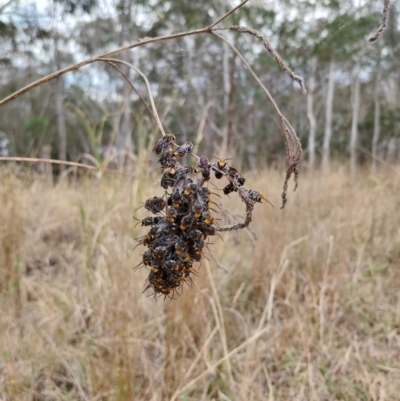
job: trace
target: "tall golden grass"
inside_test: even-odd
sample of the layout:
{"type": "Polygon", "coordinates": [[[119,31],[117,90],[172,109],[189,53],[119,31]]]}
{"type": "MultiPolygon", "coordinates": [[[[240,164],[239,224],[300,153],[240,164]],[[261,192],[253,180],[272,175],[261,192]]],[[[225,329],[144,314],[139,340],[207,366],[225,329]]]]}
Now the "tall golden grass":
{"type": "MultiPolygon", "coordinates": [[[[259,190],[277,206],[257,205],[253,227],[258,239],[254,247],[245,232],[214,237],[210,247],[216,259],[228,269],[228,273],[216,266],[212,258],[201,265],[193,288],[186,287],[181,297],[172,301],[154,300],[143,293],[146,269],[133,272],[132,268],[140,261],[141,249],[132,250],[136,244],[134,239],[146,231],[131,217],[141,202],[161,191],[153,181],[121,178],[83,179],[78,183],[61,182],[55,186],[3,167],[0,173],[0,400],[7,400],[291,400],[400,400],[400,176],[392,170],[359,174],[353,181],[342,167],[328,174],[303,175],[297,193],[290,194],[287,209],[279,210],[282,174],[271,170],[262,171],[248,178],[249,187],[259,190]]],[[[242,204],[233,198],[225,205],[240,213],[242,204]]],[[[138,217],[145,216],[143,207],[134,214],[138,217]]]]}

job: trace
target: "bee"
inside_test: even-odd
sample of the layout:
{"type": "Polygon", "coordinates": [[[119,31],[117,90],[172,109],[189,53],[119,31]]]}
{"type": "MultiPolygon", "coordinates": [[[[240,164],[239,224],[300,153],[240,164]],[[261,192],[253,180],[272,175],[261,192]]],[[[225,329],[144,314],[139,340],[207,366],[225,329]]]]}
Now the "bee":
{"type": "Polygon", "coordinates": [[[147,235],[140,243],[145,246],[147,246],[147,247],[151,245],[152,241],[152,237],[151,239],[149,235],[147,235]]]}
{"type": "Polygon", "coordinates": [[[147,217],[141,220],[141,226],[150,226],[158,224],[161,221],[162,217],[147,217]]]}
{"type": "Polygon", "coordinates": [[[223,170],[224,170],[227,165],[227,164],[226,160],[230,160],[231,159],[221,159],[217,158],[217,160],[218,160],[216,164],[217,164],[218,169],[223,170]]]}
{"type": "Polygon", "coordinates": [[[168,247],[162,246],[158,246],[152,251],[151,256],[155,259],[161,259],[168,255],[169,250],[168,247]]]}
{"type": "Polygon", "coordinates": [[[232,183],[230,183],[224,187],[223,190],[224,194],[227,195],[234,191],[235,191],[235,189],[232,183]]]}
{"type": "Polygon", "coordinates": [[[186,243],[181,239],[175,243],[175,253],[179,255],[181,253],[186,250],[186,243]]]}
{"type": "Polygon", "coordinates": [[[183,262],[186,262],[190,260],[190,256],[188,252],[182,252],[182,253],[178,255],[178,259],[183,262]]]}
{"type": "Polygon", "coordinates": [[[201,203],[198,201],[197,201],[193,204],[192,209],[193,215],[197,218],[199,218],[201,215],[203,211],[203,207],[201,203]]]}
{"type": "Polygon", "coordinates": [[[168,221],[173,222],[176,220],[178,214],[176,209],[173,207],[168,207],[166,214],[166,217],[168,221]]]}
{"type": "Polygon", "coordinates": [[[175,135],[171,134],[166,134],[160,139],[158,141],[153,150],[156,154],[161,154],[162,151],[171,143],[176,140],[176,139],[175,135]]]}
{"type": "Polygon", "coordinates": [[[197,166],[201,169],[203,179],[207,182],[210,178],[210,165],[208,160],[206,156],[200,156],[197,166]]]}
{"type": "Polygon", "coordinates": [[[198,163],[198,167],[200,167],[202,169],[206,169],[210,167],[208,159],[206,156],[203,155],[199,157],[198,163]]]}
{"type": "Polygon", "coordinates": [[[195,242],[194,241],[193,247],[193,251],[194,249],[195,254],[200,254],[202,251],[204,247],[204,242],[203,240],[199,240],[195,242]]]}
{"type": "Polygon", "coordinates": [[[151,250],[148,250],[143,254],[142,263],[145,265],[151,266],[152,264],[152,255],[151,250]]]}
{"type": "MultiPolygon", "coordinates": [[[[217,160],[216,167],[220,170],[224,172],[228,165],[226,161],[230,159],[221,159],[217,158],[218,162],[217,160]]],[[[215,176],[217,179],[221,179],[223,175],[223,173],[219,171],[215,171],[215,176]]]]}
{"type": "Polygon", "coordinates": [[[237,181],[241,186],[244,185],[245,181],[245,178],[241,176],[237,169],[234,168],[229,166],[228,170],[228,174],[233,178],[237,180],[237,181]]]}
{"type": "Polygon", "coordinates": [[[194,229],[189,232],[189,238],[194,241],[200,240],[204,239],[203,233],[201,231],[194,229]]]}
{"type": "Polygon", "coordinates": [[[182,200],[182,194],[179,190],[175,190],[172,195],[172,205],[176,208],[178,208],[179,207],[182,200]]]}
{"type": "Polygon", "coordinates": [[[184,216],[183,216],[181,220],[180,228],[184,230],[185,229],[189,226],[191,226],[194,220],[194,216],[193,218],[192,214],[188,214],[184,216]]]}
{"type": "Polygon", "coordinates": [[[266,201],[265,197],[258,192],[250,189],[246,191],[246,192],[249,198],[255,202],[259,202],[262,203],[266,201]]]}
{"type": "Polygon", "coordinates": [[[208,205],[208,204],[210,200],[210,191],[205,187],[200,187],[197,193],[200,199],[203,203],[208,205]]]}
{"type": "Polygon", "coordinates": [[[214,217],[212,217],[211,213],[208,211],[204,211],[202,214],[202,218],[204,223],[208,225],[212,225],[214,221],[214,217]]]}
{"type": "Polygon", "coordinates": [[[196,183],[192,182],[188,184],[185,189],[184,192],[185,195],[190,195],[188,194],[194,193],[196,192],[198,187],[196,183]]]}
{"type": "Polygon", "coordinates": [[[179,268],[178,263],[174,260],[168,260],[164,262],[164,267],[169,270],[179,270],[179,268]]]}
{"type": "Polygon", "coordinates": [[[203,233],[204,237],[205,239],[207,235],[215,235],[216,233],[215,227],[208,225],[204,223],[201,223],[197,224],[197,229],[201,231],[203,233]]]}
{"type": "Polygon", "coordinates": [[[163,198],[154,196],[156,197],[148,199],[145,203],[144,207],[151,212],[155,214],[159,213],[162,209],[163,210],[166,204],[163,198]]]}
{"type": "Polygon", "coordinates": [[[174,167],[170,166],[170,167],[165,168],[163,172],[163,175],[170,174],[170,176],[174,176],[175,172],[175,171],[174,167]]]}
{"type": "Polygon", "coordinates": [[[182,157],[192,152],[194,146],[193,143],[189,142],[187,142],[179,146],[178,147],[173,153],[175,156],[182,157]]]}
{"type": "Polygon", "coordinates": [[[168,172],[168,173],[163,174],[162,178],[161,179],[161,186],[165,189],[167,189],[169,187],[173,187],[175,184],[175,180],[172,174],[168,172]]]}
{"type": "Polygon", "coordinates": [[[193,260],[197,262],[200,262],[202,257],[201,251],[200,253],[196,253],[193,255],[192,256],[193,260]]]}
{"type": "Polygon", "coordinates": [[[210,179],[210,168],[206,168],[208,169],[203,169],[202,172],[202,176],[204,180],[205,181],[209,181],[210,179]]]}
{"type": "Polygon", "coordinates": [[[162,168],[165,169],[170,167],[174,167],[176,164],[177,163],[176,160],[175,156],[174,156],[170,153],[166,153],[162,155],[158,162],[160,163],[162,168]]]}

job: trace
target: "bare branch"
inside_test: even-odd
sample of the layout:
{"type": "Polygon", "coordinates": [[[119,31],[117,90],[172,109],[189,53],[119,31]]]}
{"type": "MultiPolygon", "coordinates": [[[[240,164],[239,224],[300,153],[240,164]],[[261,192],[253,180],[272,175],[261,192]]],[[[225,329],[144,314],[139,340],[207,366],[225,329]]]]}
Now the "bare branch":
{"type": "Polygon", "coordinates": [[[369,38],[369,42],[375,42],[378,38],[382,36],[383,33],[387,26],[389,17],[390,5],[390,1],[388,0],[384,0],[384,6],[383,11],[382,20],[381,24],[373,35],[369,38]]]}

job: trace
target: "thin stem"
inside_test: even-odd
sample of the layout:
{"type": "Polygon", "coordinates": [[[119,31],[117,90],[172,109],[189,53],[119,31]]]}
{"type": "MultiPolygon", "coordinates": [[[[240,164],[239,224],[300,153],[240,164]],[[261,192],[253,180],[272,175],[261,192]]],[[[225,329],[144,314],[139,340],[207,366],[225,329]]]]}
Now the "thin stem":
{"type": "Polygon", "coordinates": [[[19,162],[37,163],[39,162],[44,163],[48,163],[82,168],[96,171],[101,172],[105,172],[117,175],[127,176],[133,178],[137,176],[127,173],[125,173],[114,170],[83,164],[82,163],[66,161],[54,159],[31,158],[23,157],[0,157],[0,161],[19,162]]]}
{"type": "Polygon", "coordinates": [[[129,78],[118,66],[111,62],[108,62],[109,66],[110,65],[118,71],[139,97],[141,101],[151,115],[154,117],[153,111],[150,108],[146,102],[143,98],[140,93],[133,84],[131,80],[129,78]]]}
{"type": "Polygon", "coordinates": [[[239,5],[228,12],[223,16],[221,17],[216,21],[210,25],[209,25],[207,29],[209,29],[209,30],[219,23],[223,20],[225,19],[239,8],[241,7],[249,1],[250,0],[244,0],[243,2],[239,4],[239,5]]]}
{"type": "Polygon", "coordinates": [[[241,59],[254,78],[266,94],[269,99],[273,105],[277,112],[280,117],[284,117],[280,110],[278,106],[272,96],[267,89],[260,80],[251,67],[247,62],[244,57],[234,45],[233,45],[226,39],[221,35],[217,33],[214,31],[212,31],[212,34],[216,36],[223,41],[229,45],[232,49],[241,59]]]}
{"type": "Polygon", "coordinates": [[[101,61],[113,63],[120,63],[125,65],[137,72],[143,78],[145,82],[147,87],[151,105],[153,111],[153,115],[159,127],[163,137],[164,135],[165,137],[165,132],[164,130],[155,105],[151,89],[150,84],[146,76],[139,69],[128,62],[127,62],[123,60],[116,59],[102,58],[95,61],[101,61]]]}

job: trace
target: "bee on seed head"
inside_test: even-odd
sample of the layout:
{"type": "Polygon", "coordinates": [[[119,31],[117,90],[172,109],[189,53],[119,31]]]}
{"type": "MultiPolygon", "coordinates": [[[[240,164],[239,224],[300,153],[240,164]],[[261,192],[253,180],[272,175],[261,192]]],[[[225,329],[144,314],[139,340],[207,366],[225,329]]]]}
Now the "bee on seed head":
{"type": "Polygon", "coordinates": [[[221,179],[223,175],[222,171],[225,171],[228,166],[226,160],[231,160],[229,159],[221,159],[217,158],[216,167],[221,171],[215,171],[214,169],[215,176],[217,179],[221,179]]]}
{"type": "Polygon", "coordinates": [[[166,134],[160,139],[158,141],[153,150],[156,154],[161,154],[162,151],[171,143],[176,140],[176,139],[175,135],[171,134],[166,134]]]}
{"type": "Polygon", "coordinates": [[[247,194],[250,199],[256,202],[260,202],[261,203],[265,202],[266,198],[258,192],[250,189],[246,191],[247,194]]]}
{"type": "Polygon", "coordinates": [[[165,261],[164,265],[166,269],[171,270],[178,270],[178,265],[176,261],[174,260],[168,260],[166,261],[165,261]]]}
{"type": "Polygon", "coordinates": [[[204,241],[202,240],[198,240],[193,243],[193,249],[195,254],[201,254],[202,251],[204,247],[204,241]]]}
{"type": "Polygon", "coordinates": [[[188,195],[192,193],[196,192],[196,191],[198,187],[196,183],[192,182],[193,183],[189,183],[186,187],[183,194],[188,195]]]}
{"type": "Polygon", "coordinates": [[[193,215],[192,214],[188,214],[184,216],[183,216],[181,220],[180,228],[184,230],[185,229],[193,223],[194,219],[193,215]]]}
{"type": "Polygon", "coordinates": [[[182,198],[182,194],[178,191],[177,190],[173,192],[172,197],[172,205],[176,208],[178,208],[180,205],[182,198]]]}
{"type": "Polygon", "coordinates": [[[192,209],[193,215],[197,218],[199,218],[201,215],[203,211],[203,207],[201,203],[198,201],[197,201],[193,204],[192,209]]]}
{"type": "Polygon", "coordinates": [[[147,250],[143,255],[142,262],[145,266],[146,265],[150,266],[152,263],[152,259],[151,250],[147,250]]]}
{"type": "Polygon", "coordinates": [[[168,253],[168,247],[160,246],[158,246],[153,250],[151,254],[153,258],[157,259],[161,259],[167,255],[168,253]]]}
{"type": "Polygon", "coordinates": [[[214,220],[214,218],[209,211],[204,211],[202,214],[202,218],[204,223],[208,225],[209,225],[213,224],[214,220]]]}
{"type": "Polygon", "coordinates": [[[204,238],[208,235],[215,235],[216,233],[215,227],[208,225],[204,223],[200,223],[196,226],[198,230],[199,230],[203,233],[204,237],[204,238]]]}
{"type": "Polygon", "coordinates": [[[244,185],[245,181],[245,178],[241,176],[237,169],[234,168],[229,166],[228,170],[228,174],[233,178],[237,180],[238,184],[242,185],[240,186],[244,185]]]}
{"type": "Polygon", "coordinates": [[[175,253],[178,254],[182,253],[186,248],[186,242],[181,239],[179,239],[175,244],[175,253]]]}
{"type": "Polygon", "coordinates": [[[158,162],[160,163],[162,168],[164,169],[169,167],[173,167],[175,166],[177,162],[175,156],[174,156],[170,153],[166,153],[162,155],[158,162]]]}
{"type": "Polygon", "coordinates": [[[181,261],[185,262],[190,260],[190,256],[188,252],[182,252],[182,253],[178,255],[178,259],[181,261]]]}
{"type": "Polygon", "coordinates": [[[177,217],[178,214],[176,209],[173,207],[169,207],[166,212],[166,217],[168,221],[173,222],[174,222],[177,217]]]}
{"type": "Polygon", "coordinates": [[[189,232],[189,238],[193,240],[194,241],[199,240],[204,238],[203,233],[201,231],[194,229],[189,232]]]}
{"type": "Polygon", "coordinates": [[[144,207],[151,212],[155,214],[159,213],[160,211],[164,209],[165,205],[165,202],[163,198],[154,196],[156,197],[148,199],[145,203],[144,207]]]}
{"type": "Polygon", "coordinates": [[[173,153],[175,156],[182,157],[186,155],[187,154],[192,152],[194,146],[193,143],[189,142],[187,142],[179,146],[178,147],[173,153]]]}
{"type": "Polygon", "coordinates": [[[227,195],[234,191],[235,191],[234,187],[232,183],[230,183],[224,187],[223,190],[224,194],[227,195]]]}
{"type": "Polygon", "coordinates": [[[165,175],[163,175],[161,179],[161,186],[165,189],[167,189],[169,187],[173,187],[175,183],[175,179],[169,174],[165,175]]]}
{"type": "Polygon", "coordinates": [[[144,226],[150,226],[158,224],[162,218],[163,217],[147,217],[141,220],[141,225],[144,226]]]}

